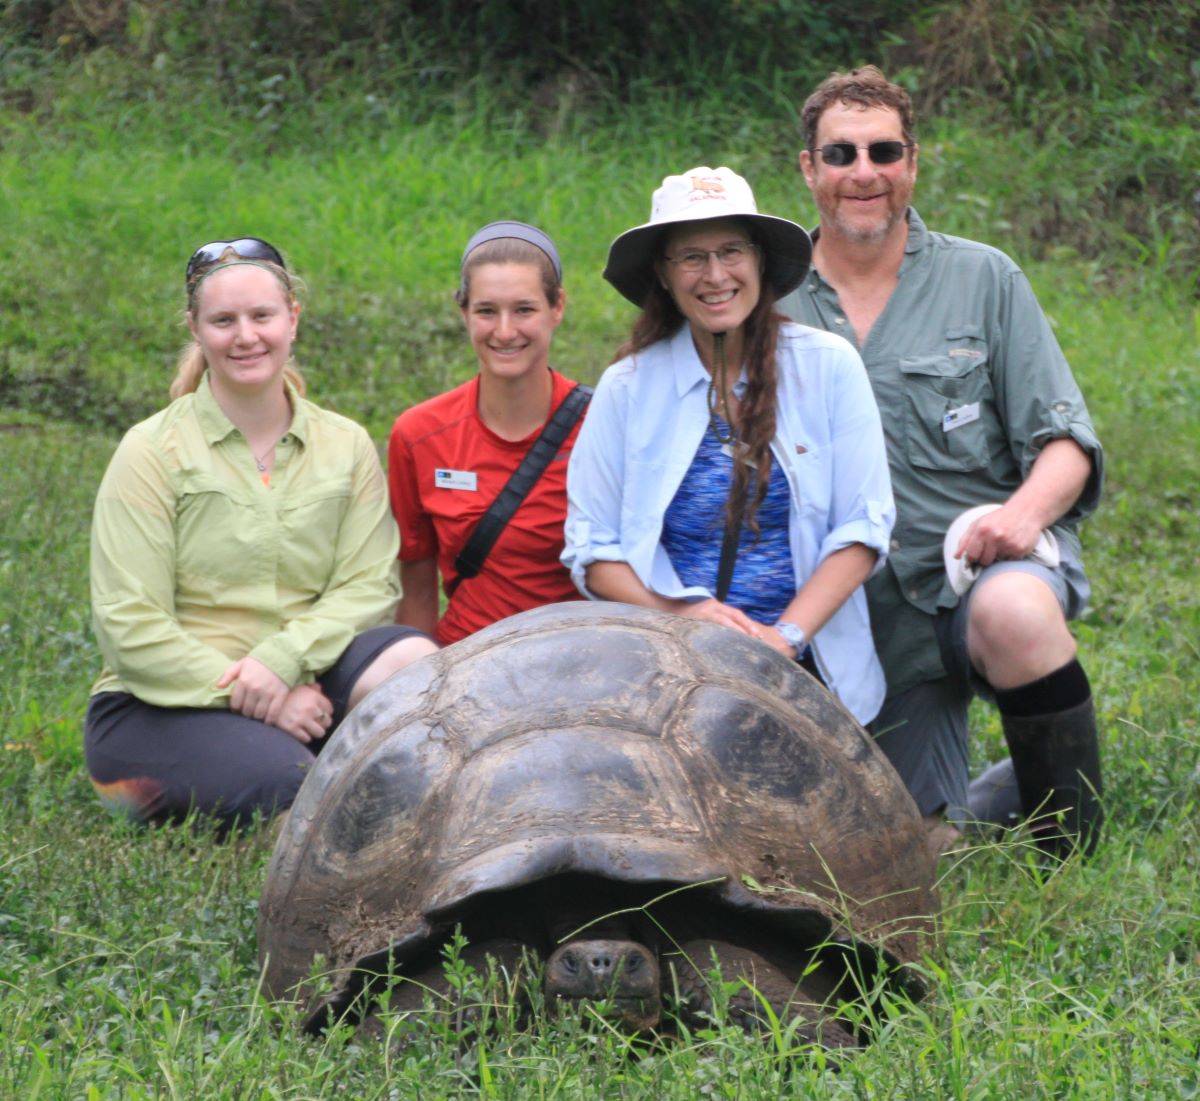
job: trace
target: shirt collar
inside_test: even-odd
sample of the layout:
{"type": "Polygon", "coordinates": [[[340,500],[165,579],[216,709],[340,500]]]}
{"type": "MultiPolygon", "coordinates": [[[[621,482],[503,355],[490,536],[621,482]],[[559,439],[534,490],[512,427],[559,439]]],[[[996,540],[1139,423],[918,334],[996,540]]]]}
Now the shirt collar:
{"type": "Polygon", "coordinates": [[[929,231],[915,209],[910,206],[907,211],[908,233],[906,244],[906,254],[912,254],[922,251],[929,238],[929,231]]]}
{"type": "MultiPolygon", "coordinates": [[[[211,446],[223,440],[231,433],[237,430],[219,405],[211,389],[208,371],[204,370],[194,397],[194,409],[206,441],[211,446]]],[[[300,396],[289,379],[285,377],[284,382],[292,410],[292,422],[288,432],[303,445],[307,445],[308,440],[309,418],[306,403],[300,396]]]]}
{"type": "Polygon", "coordinates": [[[211,389],[207,368],[202,374],[193,398],[193,407],[207,443],[211,446],[219,442],[236,430],[219,405],[211,389]]]}
{"type": "MultiPolygon", "coordinates": [[[[905,259],[900,266],[902,270],[908,262],[908,257],[921,252],[929,239],[929,231],[915,209],[911,206],[906,210],[907,232],[905,251],[905,259]]],[[[815,290],[824,285],[828,285],[814,263],[810,267],[806,280],[811,290],[815,290]]],[[[809,232],[814,247],[821,233],[819,225],[809,232]]]]}
{"type": "Polygon", "coordinates": [[[310,428],[310,420],[308,404],[298,392],[290,380],[285,375],[284,382],[292,412],[292,422],[288,431],[304,448],[308,444],[310,428]]]}

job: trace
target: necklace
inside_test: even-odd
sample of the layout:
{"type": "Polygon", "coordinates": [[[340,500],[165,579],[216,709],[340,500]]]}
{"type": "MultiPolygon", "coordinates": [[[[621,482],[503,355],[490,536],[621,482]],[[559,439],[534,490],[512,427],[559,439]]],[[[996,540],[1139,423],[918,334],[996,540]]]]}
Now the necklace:
{"type": "Polygon", "coordinates": [[[726,380],[725,343],[725,332],[713,333],[714,361],[714,370],[710,376],[707,394],[710,426],[719,444],[723,446],[731,444],[736,436],[732,418],[729,411],[726,380]],[[717,411],[718,403],[716,391],[718,384],[720,389],[719,401],[726,423],[729,427],[730,433],[728,437],[722,435],[717,419],[717,411]]]}
{"type": "Polygon", "coordinates": [[[275,450],[276,442],[272,442],[270,446],[261,455],[252,454],[255,460],[257,468],[260,473],[265,473],[267,470],[266,458],[275,450]]]}
{"type": "MultiPolygon", "coordinates": [[[[260,474],[267,474],[267,461],[280,440],[290,427],[292,419],[291,410],[289,406],[286,419],[278,430],[272,436],[270,444],[261,454],[257,454],[251,449],[257,469],[260,474]]],[[[250,438],[246,437],[248,446],[250,438]]]]}

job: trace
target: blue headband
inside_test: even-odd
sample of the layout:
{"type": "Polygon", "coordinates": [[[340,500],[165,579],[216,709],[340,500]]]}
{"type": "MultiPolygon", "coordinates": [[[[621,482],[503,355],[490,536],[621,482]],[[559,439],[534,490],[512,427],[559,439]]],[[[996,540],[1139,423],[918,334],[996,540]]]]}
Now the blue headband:
{"type": "Polygon", "coordinates": [[[562,281],[562,267],[556,247],[549,236],[534,226],[519,221],[497,221],[484,226],[474,234],[468,242],[462,256],[462,263],[464,267],[468,256],[476,247],[492,240],[510,238],[521,240],[538,248],[550,259],[559,281],[562,281]]]}

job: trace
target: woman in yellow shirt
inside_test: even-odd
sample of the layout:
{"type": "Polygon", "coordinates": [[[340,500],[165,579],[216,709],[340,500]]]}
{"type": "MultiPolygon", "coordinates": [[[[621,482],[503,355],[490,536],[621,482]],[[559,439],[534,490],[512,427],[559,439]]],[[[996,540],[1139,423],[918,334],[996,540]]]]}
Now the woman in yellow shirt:
{"type": "Polygon", "coordinates": [[[437,648],[421,631],[390,625],[398,595],[396,532],[376,451],[363,428],[304,399],[304,382],[289,361],[300,312],[291,275],[277,249],[255,237],[209,243],[196,251],[186,268],[187,321],[193,340],[182,356],[168,407],[130,430],[119,445],[97,493],[92,530],[91,573],[93,623],[106,666],[94,686],[84,731],[88,768],[103,800],[144,821],[179,819],[193,809],[214,816],[223,827],[290,806],[309,763],[348,710],[388,675],[437,648]]]}

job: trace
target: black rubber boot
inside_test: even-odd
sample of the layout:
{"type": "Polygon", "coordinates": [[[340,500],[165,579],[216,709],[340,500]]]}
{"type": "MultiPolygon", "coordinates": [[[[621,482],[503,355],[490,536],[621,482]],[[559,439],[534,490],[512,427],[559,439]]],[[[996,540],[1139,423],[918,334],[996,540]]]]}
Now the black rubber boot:
{"type": "Polygon", "coordinates": [[[1038,845],[1048,855],[1063,860],[1077,848],[1089,857],[1097,845],[1103,821],[1101,770],[1094,707],[1090,698],[1065,711],[1025,717],[1002,715],[1002,724],[1012,760],[1023,807],[1038,845]]]}

